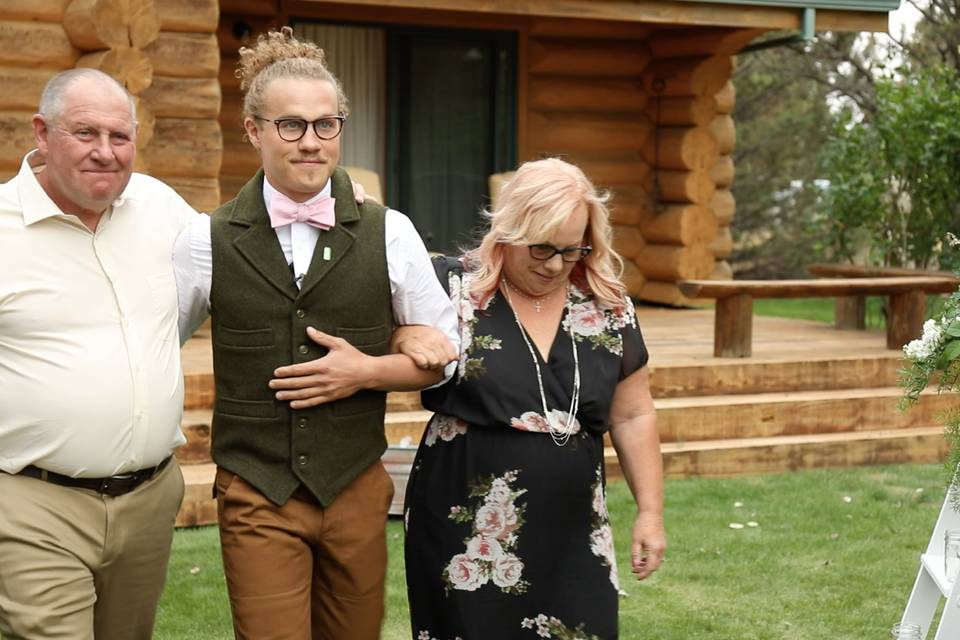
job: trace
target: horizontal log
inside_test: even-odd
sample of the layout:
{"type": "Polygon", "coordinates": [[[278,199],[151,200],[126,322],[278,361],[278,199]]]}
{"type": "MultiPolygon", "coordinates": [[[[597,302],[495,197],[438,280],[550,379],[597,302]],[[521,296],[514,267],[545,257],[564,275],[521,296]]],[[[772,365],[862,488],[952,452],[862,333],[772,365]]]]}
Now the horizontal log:
{"type": "Polygon", "coordinates": [[[219,0],[219,9],[222,14],[234,14],[246,16],[275,16],[279,15],[279,0],[219,0]]]}
{"type": "Polygon", "coordinates": [[[220,8],[217,0],[161,0],[155,4],[159,20],[159,25],[162,31],[175,32],[206,33],[215,33],[219,24],[220,8]]]}
{"type": "MultiPolygon", "coordinates": [[[[705,205],[709,204],[714,194],[716,188],[710,176],[702,170],[690,171],[675,171],[661,170],[656,172],[657,184],[660,202],[681,203],[693,203],[705,205]]],[[[654,191],[651,178],[651,194],[654,191]]]]}
{"type": "Polygon", "coordinates": [[[170,177],[158,175],[157,177],[161,179],[174,189],[196,210],[208,213],[213,212],[220,204],[220,183],[217,177],[198,178],[170,177]]]}
{"type": "Polygon", "coordinates": [[[949,271],[944,271],[904,268],[868,266],[869,265],[815,263],[808,266],[807,271],[813,275],[823,277],[870,277],[874,278],[887,277],[910,277],[915,276],[940,277],[957,280],[957,276],[949,271]]]}
{"type": "Polygon", "coordinates": [[[47,82],[56,72],[52,69],[0,66],[0,85],[3,89],[0,93],[0,110],[37,110],[42,92],[47,82]]]}
{"type": "Polygon", "coordinates": [[[660,127],[657,134],[649,136],[644,147],[644,157],[647,162],[661,169],[686,170],[708,170],[715,164],[719,156],[717,144],[709,130],[701,127],[688,128],[680,127],[660,127]]]}
{"type": "Polygon", "coordinates": [[[623,262],[624,269],[621,275],[621,280],[626,287],[628,295],[634,298],[639,297],[645,283],[646,279],[632,260],[625,258],[623,262]]]}
{"type": "Polygon", "coordinates": [[[154,69],[151,61],[143,51],[129,47],[123,47],[99,51],[81,56],[77,61],[76,66],[97,69],[110,75],[127,88],[130,93],[137,94],[141,92],[149,86],[152,80],[154,69]]]}
{"type": "Polygon", "coordinates": [[[0,171],[15,173],[19,168],[26,153],[36,147],[32,124],[32,118],[36,109],[23,111],[6,111],[0,112],[0,171]]]}
{"type": "Polygon", "coordinates": [[[531,76],[528,85],[528,105],[530,110],[551,111],[612,112],[636,113],[643,110],[647,102],[647,95],[640,79],[531,76]]]}
{"type": "Polygon", "coordinates": [[[663,83],[661,96],[694,96],[699,95],[714,96],[730,78],[732,71],[732,59],[728,56],[712,56],[708,57],[680,58],[653,60],[643,74],[644,84],[651,96],[656,96],[657,83],[663,83]]]}
{"type": "Polygon", "coordinates": [[[649,280],[671,281],[700,278],[706,278],[713,272],[714,258],[705,245],[701,244],[690,246],[683,246],[647,243],[643,251],[633,259],[641,271],[649,280]],[[695,276],[687,274],[700,274],[695,276]]]}
{"type": "Polygon", "coordinates": [[[154,137],[148,146],[142,149],[153,175],[167,177],[215,177],[219,174],[223,147],[219,124],[213,119],[189,119],[157,118],[154,137]]]}
{"type": "Polygon", "coordinates": [[[797,298],[863,295],[888,295],[913,292],[938,293],[953,293],[956,289],[955,283],[944,278],[914,276],[910,277],[867,278],[832,278],[809,280],[750,280],[718,281],[690,279],[679,283],[681,291],[689,297],[723,298],[736,295],[748,295],[754,298],[797,298]]]}
{"type": "Polygon", "coordinates": [[[651,121],[668,126],[706,126],[711,123],[716,113],[715,102],[713,97],[701,95],[699,96],[687,96],[661,97],[658,101],[655,97],[648,100],[646,110],[647,116],[651,121]]]}
{"type": "Polygon", "coordinates": [[[715,258],[720,259],[726,258],[732,253],[734,245],[730,226],[723,226],[718,228],[712,240],[709,242],[708,247],[715,258]]]}
{"type": "Polygon", "coordinates": [[[650,132],[650,125],[643,116],[628,118],[616,118],[599,115],[591,117],[585,114],[575,113],[555,113],[548,115],[531,112],[528,116],[528,144],[557,153],[565,154],[574,151],[605,152],[640,151],[650,132]]]}
{"type": "Polygon", "coordinates": [[[675,282],[659,281],[647,279],[644,283],[637,297],[642,300],[655,303],[668,305],[677,307],[690,305],[693,301],[688,298],[683,296],[675,282]]]}
{"type": "Polygon", "coordinates": [[[736,203],[732,192],[728,189],[717,189],[710,201],[710,207],[713,212],[715,218],[720,226],[730,226],[734,217],[736,203]]]}
{"type": "Polygon", "coordinates": [[[733,159],[731,155],[721,155],[709,172],[710,177],[713,181],[716,187],[723,189],[729,188],[733,182],[735,175],[735,167],[733,159]]]}
{"type": "Polygon", "coordinates": [[[154,75],[150,87],[143,91],[140,95],[158,117],[205,118],[215,119],[219,117],[221,96],[219,83],[216,78],[179,78],[154,75]]]}
{"type": "Polygon", "coordinates": [[[226,202],[234,198],[239,191],[252,177],[253,173],[242,175],[232,175],[221,173],[219,179],[221,203],[226,202]]]}
{"type": "Polygon", "coordinates": [[[243,106],[243,98],[239,91],[228,90],[224,90],[222,83],[218,81],[217,83],[222,91],[219,115],[219,119],[224,129],[225,135],[228,130],[232,131],[243,132],[243,118],[242,114],[243,106]]]}
{"type": "Polygon", "coordinates": [[[166,7],[170,4],[170,0],[163,0],[159,2],[152,0],[124,0],[129,2],[129,37],[131,46],[141,49],[147,46],[159,37],[161,25],[159,10],[166,7]]]}
{"type": "Polygon", "coordinates": [[[645,239],[639,228],[635,226],[625,225],[612,225],[613,237],[613,244],[614,250],[624,258],[632,258],[641,252],[645,243],[645,239]]]}
{"type": "Polygon", "coordinates": [[[714,96],[715,106],[717,113],[732,113],[735,105],[736,95],[736,90],[732,81],[728,80],[721,89],[716,92],[714,96]]]}
{"type": "Polygon", "coordinates": [[[633,185],[642,186],[650,170],[649,166],[640,157],[630,158],[582,158],[570,153],[570,160],[579,166],[590,179],[600,188],[608,188],[620,185],[633,185]]]}
{"type": "Polygon", "coordinates": [[[46,22],[61,22],[67,6],[71,0],[3,0],[3,20],[20,20],[46,22]]]}
{"type": "Polygon", "coordinates": [[[536,37],[569,37],[598,39],[645,40],[655,28],[649,25],[626,22],[619,22],[592,20],[587,20],[572,18],[542,18],[538,17],[531,20],[529,28],[529,35],[536,37]]]}
{"type": "Polygon", "coordinates": [[[218,74],[218,79],[225,97],[232,94],[241,95],[240,88],[240,80],[236,75],[239,59],[235,51],[231,54],[223,51],[218,74]]]}
{"type": "Polygon", "coordinates": [[[682,29],[656,30],[647,41],[654,58],[676,58],[709,55],[734,55],[755,39],[768,30],[762,29],[737,29],[709,27],[703,28],[686,27],[682,29]]]}
{"type": "Polygon", "coordinates": [[[653,210],[653,204],[646,190],[641,187],[618,186],[612,195],[612,199],[608,205],[611,223],[622,225],[636,225],[647,212],[653,210]]]}
{"type": "Polygon", "coordinates": [[[64,12],[63,25],[72,43],[81,50],[93,51],[117,47],[126,47],[130,46],[127,24],[128,18],[129,1],[117,0],[73,0],[64,12]]]}
{"type": "Polygon", "coordinates": [[[157,39],[145,48],[144,51],[153,64],[154,71],[157,75],[177,77],[217,77],[220,64],[220,54],[215,34],[206,34],[161,32],[157,39]]]}
{"type": "Polygon", "coordinates": [[[733,118],[727,114],[720,114],[713,119],[708,128],[716,141],[717,145],[717,151],[722,155],[728,155],[732,153],[734,149],[736,141],[736,132],[733,118]]]}
{"type": "Polygon", "coordinates": [[[63,70],[72,68],[80,55],[80,51],[73,45],[64,27],[61,24],[4,20],[0,22],[0,41],[3,45],[0,49],[0,64],[6,65],[63,70]]]}
{"type": "Polygon", "coordinates": [[[261,165],[259,153],[250,143],[242,140],[240,134],[227,130],[222,130],[223,148],[223,157],[221,167],[221,173],[229,175],[251,177],[261,165]]]}
{"type": "Polygon", "coordinates": [[[595,41],[561,38],[537,38],[529,40],[528,55],[529,65],[528,69],[531,74],[575,76],[580,75],[592,78],[600,76],[613,77],[637,77],[644,71],[650,59],[650,55],[644,44],[626,40],[607,40],[595,41]]]}
{"type": "Polygon", "coordinates": [[[665,207],[662,211],[645,216],[639,226],[640,231],[648,243],[655,244],[683,245],[688,246],[705,244],[711,242],[717,231],[717,226],[712,214],[707,207],[696,205],[674,205],[665,207]]]}

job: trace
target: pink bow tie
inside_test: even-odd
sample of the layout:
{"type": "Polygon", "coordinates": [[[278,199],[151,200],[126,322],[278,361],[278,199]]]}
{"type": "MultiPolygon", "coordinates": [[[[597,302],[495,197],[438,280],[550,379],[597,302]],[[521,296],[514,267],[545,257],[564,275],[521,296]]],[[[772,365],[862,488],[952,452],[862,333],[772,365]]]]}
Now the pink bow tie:
{"type": "Polygon", "coordinates": [[[271,226],[275,228],[297,222],[304,222],[320,229],[325,230],[332,228],[335,223],[335,198],[328,196],[323,196],[308,204],[297,203],[281,193],[274,193],[271,199],[269,213],[271,226]]]}

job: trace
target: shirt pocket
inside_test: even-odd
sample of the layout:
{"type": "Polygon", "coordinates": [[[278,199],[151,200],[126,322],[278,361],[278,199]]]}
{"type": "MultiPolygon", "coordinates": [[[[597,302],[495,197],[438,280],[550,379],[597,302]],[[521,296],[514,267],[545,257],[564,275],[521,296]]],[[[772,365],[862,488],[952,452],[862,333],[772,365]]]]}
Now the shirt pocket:
{"type": "Polygon", "coordinates": [[[272,328],[250,329],[233,329],[221,325],[214,334],[214,339],[218,346],[240,349],[270,349],[275,346],[274,337],[272,328]]]}

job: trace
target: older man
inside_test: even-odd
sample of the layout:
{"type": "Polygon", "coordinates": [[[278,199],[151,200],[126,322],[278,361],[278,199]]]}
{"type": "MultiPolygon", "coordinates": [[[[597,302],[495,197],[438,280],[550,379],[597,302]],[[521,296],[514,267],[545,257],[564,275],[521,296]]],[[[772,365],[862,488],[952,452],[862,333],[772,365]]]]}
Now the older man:
{"type": "Polygon", "coordinates": [[[25,157],[18,175],[0,187],[0,516],[0,633],[4,638],[129,639],[151,637],[156,607],[164,584],[175,516],[183,496],[183,480],[171,452],[185,441],[179,429],[183,396],[177,324],[177,299],[171,255],[176,235],[197,213],[169,187],[150,177],[132,173],[137,127],[133,103],[123,87],[99,71],[77,69],[55,76],[47,85],[33,123],[38,149],[25,157]]]}

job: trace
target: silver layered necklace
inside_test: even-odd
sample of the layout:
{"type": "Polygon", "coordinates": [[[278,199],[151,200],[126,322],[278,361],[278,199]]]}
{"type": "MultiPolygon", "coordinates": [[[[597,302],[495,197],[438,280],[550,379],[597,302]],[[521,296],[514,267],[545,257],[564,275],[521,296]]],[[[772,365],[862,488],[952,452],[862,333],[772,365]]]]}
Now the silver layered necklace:
{"type": "Polygon", "coordinates": [[[569,296],[567,296],[568,330],[572,346],[573,358],[575,365],[573,391],[567,418],[564,424],[560,424],[559,418],[555,417],[548,408],[541,371],[536,353],[515,309],[508,289],[514,289],[504,277],[505,286],[503,291],[520,332],[531,356],[535,369],[543,411],[544,418],[547,422],[552,439],[557,446],[564,446],[572,435],[572,431],[579,405],[580,387],[580,373],[577,346],[573,331],[573,323],[569,321],[569,296]]]}

